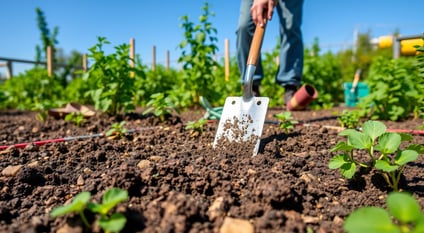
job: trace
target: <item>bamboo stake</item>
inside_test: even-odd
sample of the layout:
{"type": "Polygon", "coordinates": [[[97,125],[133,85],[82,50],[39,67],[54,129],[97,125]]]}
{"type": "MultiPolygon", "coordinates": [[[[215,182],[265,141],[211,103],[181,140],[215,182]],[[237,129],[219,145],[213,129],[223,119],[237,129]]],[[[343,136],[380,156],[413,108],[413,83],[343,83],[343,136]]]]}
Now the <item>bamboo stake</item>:
{"type": "Polygon", "coordinates": [[[224,60],[225,72],[225,81],[229,82],[230,70],[230,60],[229,43],[229,39],[225,39],[225,56],[224,60]]]}
{"type": "Polygon", "coordinates": [[[85,72],[89,71],[88,70],[87,55],[88,54],[83,54],[82,63],[84,73],[85,72]]]}
{"type": "Polygon", "coordinates": [[[48,46],[47,49],[47,66],[48,76],[51,77],[53,73],[53,50],[51,46],[48,46]]]}
{"type": "MultiPolygon", "coordinates": [[[[130,38],[130,67],[134,68],[135,66],[135,42],[134,38],[130,38]]],[[[135,75],[133,71],[130,72],[130,77],[134,77],[135,75]]]]}

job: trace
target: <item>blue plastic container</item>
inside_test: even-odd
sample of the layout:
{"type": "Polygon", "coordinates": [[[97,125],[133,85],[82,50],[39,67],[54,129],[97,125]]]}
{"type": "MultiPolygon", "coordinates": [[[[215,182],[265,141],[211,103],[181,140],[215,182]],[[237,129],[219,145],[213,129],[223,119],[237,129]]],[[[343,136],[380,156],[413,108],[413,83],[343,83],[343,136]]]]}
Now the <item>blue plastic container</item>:
{"type": "Polygon", "coordinates": [[[358,82],[358,83],[354,91],[352,92],[351,90],[352,86],[352,82],[347,82],[343,84],[344,94],[345,105],[348,107],[355,107],[357,103],[361,98],[366,96],[369,95],[369,86],[366,84],[362,82],[358,82]]]}

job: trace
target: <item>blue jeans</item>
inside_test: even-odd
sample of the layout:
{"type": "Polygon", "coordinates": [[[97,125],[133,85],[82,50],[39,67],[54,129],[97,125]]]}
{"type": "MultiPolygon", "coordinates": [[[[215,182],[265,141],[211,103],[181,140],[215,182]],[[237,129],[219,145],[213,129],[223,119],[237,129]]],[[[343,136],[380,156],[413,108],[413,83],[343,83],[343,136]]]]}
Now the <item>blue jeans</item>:
{"type": "MultiPolygon", "coordinates": [[[[278,15],[280,27],[280,37],[281,45],[279,57],[280,64],[276,76],[276,82],[282,86],[291,85],[298,86],[300,85],[303,69],[303,42],[301,29],[303,0],[278,0],[275,9],[278,15]]],[[[244,83],[245,71],[251,43],[255,29],[255,25],[251,18],[250,9],[254,0],[241,0],[240,12],[238,26],[236,33],[237,37],[236,45],[237,49],[237,60],[240,71],[242,75],[242,83],[244,83]]],[[[260,82],[263,77],[263,70],[260,56],[258,62],[253,80],[256,83],[260,82]]]]}

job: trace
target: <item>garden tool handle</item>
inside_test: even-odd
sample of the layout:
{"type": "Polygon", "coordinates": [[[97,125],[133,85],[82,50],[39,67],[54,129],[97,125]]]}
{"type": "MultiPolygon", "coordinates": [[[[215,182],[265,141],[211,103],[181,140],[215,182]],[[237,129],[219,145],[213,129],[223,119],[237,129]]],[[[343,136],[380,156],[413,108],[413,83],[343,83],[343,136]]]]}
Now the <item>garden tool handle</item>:
{"type": "Polygon", "coordinates": [[[257,25],[254,33],[250,49],[249,54],[249,56],[247,61],[247,65],[252,65],[256,67],[259,56],[265,31],[266,23],[267,25],[267,21],[265,18],[263,26],[261,26],[257,25]]]}
{"type": "Polygon", "coordinates": [[[360,78],[361,72],[361,71],[362,70],[358,69],[355,74],[354,76],[354,80],[352,84],[351,91],[353,93],[354,93],[358,84],[360,78]]]}

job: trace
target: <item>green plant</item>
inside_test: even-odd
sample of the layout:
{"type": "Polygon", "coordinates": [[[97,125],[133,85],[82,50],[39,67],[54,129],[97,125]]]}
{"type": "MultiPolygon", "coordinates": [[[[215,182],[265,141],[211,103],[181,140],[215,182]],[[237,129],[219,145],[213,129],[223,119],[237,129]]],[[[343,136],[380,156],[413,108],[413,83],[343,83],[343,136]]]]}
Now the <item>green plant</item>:
{"type": "Polygon", "coordinates": [[[329,161],[329,169],[340,169],[342,175],[349,179],[353,177],[356,171],[356,166],[360,166],[368,168],[373,167],[381,172],[387,183],[393,190],[397,191],[400,178],[406,164],[417,159],[419,154],[423,152],[423,146],[416,144],[411,144],[403,150],[399,149],[402,141],[409,141],[413,138],[407,134],[402,134],[386,132],[386,126],[380,122],[371,120],[364,123],[362,127],[362,132],[352,129],[347,129],[339,133],[340,136],[347,136],[347,141],[339,141],[329,152],[342,151],[342,153],[335,156],[329,161]],[[365,150],[370,159],[368,162],[362,162],[354,156],[357,150],[365,150]]]}
{"type": "Polygon", "coordinates": [[[117,188],[111,188],[105,192],[102,198],[102,204],[94,203],[88,203],[88,208],[91,212],[100,214],[100,218],[98,221],[99,226],[106,232],[118,232],[123,229],[126,223],[126,218],[123,214],[119,213],[114,213],[109,215],[110,210],[120,203],[128,199],[128,192],[124,190],[117,188]]]}
{"type": "Polygon", "coordinates": [[[73,112],[71,113],[66,115],[65,117],[65,121],[73,122],[75,125],[80,126],[81,126],[81,125],[85,119],[83,114],[80,112],[73,112]]]}
{"type": "Polygon", "coordinates": [[[91,196],[90,192],[81,192],[75,196],[70,204],[62,206],[57,207],[51,211],[50,216],[54,218],[57,217],[72,213],[78,213],[81,218],[84,224],[88,227],[90,227],[90,225],[85,216],[84,212],[91,197],[91,196]]]}
{"type": "Polygon", "coordinates": [[[158,116],[163,123],[167,117],[171,115],[172,111],[177,110],[172,102],[169,97],[166,97],[164,93],[156,93],[152,95],[150,100],[146,103],[147,109],[143,112],[143,116],[151,113],[153,113],[157,118],[158,116]]]}
{"type": "Polygon", "coordinates": [[[183,64],[183,69],[185,73],[183,85],[185,86],[186,90],[192,91],[192,97],[195,103],[199,103],[199,97],[203,96],[207,98],[211,97],[215,91],[211,85],[215,78],[213,74],[213,70],[218,64],[213,57],[219,49],[216,43],[218,40],[215,34],[217,33],[217,29],[212,26],[211,22],[209,22],[209,16],[213,16],[213,12],[209,12],[209,6],[207,2],[205,2],[203,8],[203,13],[200,17],[200,24],[196,25],[192,22],[190,22],[187,15],[181,17],[182,22],[181,27],[185,30],[184,35],[185,39],[179,44],[179,48],[183,49],[182,54],[178,61],[183,64]]]}
{"type": "Polygon", "coordinates": [[[419,111],[416,103],[421,103],[424,95],[424,87],[422,79],[419,75],[418,68],[414,62],[414,59],[408,58],[390,59],[379,57],[373,60],[367,81],[370,88],[370,94],[362,98],[357,105],[362,111],[361,115],[369,117],[374,120],[390,120],[395,121],[405,119],[409,117],[411,113],[418,115],[419,111]]]}
{"type": "Polygon", "coordinates": [[[396,233],[394,232],[405,233],[424,232],[424,214],[421,210],[419,203],[410,194],[406,193],[393,192],[388,195],[387,200],[387,210],[379,207],[362,207],[352,212],[346,219],[344,225],[344,229],[349,233],[373,233],[377,232],[382,233],[396,233]]]}
{"type": "Polygon", "coordinates": [[[352,110],[353,111],[347,110],[343,110],[341,114],[337,117],[338,122],[340,123],[341,127],[352,129],[354,129],[358,128],[360,121],[360,116],[358,111],[352,110]]]}
{"type": "Polygon", "coordinates": [[[129,45],[123,44],[115,47],[116,52],[109,55],[105,55],[102,46],[110,43],[105,37],[98,37],[98,43],[90,49],[91,54],[87,55],[94,60],[94,63],[84,76],[85,80],[90,79],[94,79],[90,82],[95,85],[88,93],[91,97],[94,103],[94,107],[112,115],[118,114],[122,112],[126,113],[134,110],[135,108],[133,101],[135,90],[134,86],[135,78],[131,77],[131,72],[138,74],[138,70],[131,67],[129,63],[130,59],[129,55],[129,45]]]}
{"type": "Polygon", "coordinates": [[[127,131],[128,131],[124,126],[126,122],[124,121],[119,122],[121,123],[113,123],[111,127],[106,133],[105,135],[108,137],[115,139],[115,138],[118,139],[124,136],[127,131]]]}
{"type": "Polygon", "coordinates": [[[84,224],[90,229],[91,225],[85,216],[84,211],[87,210],[95,214],[99,214],[100,215],[96,222],[106,233],[111,232],[118,232],[122,230],[125,226],[126,222],[126,218],[123,214],[119,213],[109,213],[116,205],[128,199],[128,192],[124,190],[117,188],[109,188],[105,193],[102,198],[102,202],[101,204],[90,202],[91,195],[90,192],[82,192],[76,195],[70,204],[62,206],[57,207],[50,212],[50,216],[54,218],[68,214],[75,213],[79,214],[84,224]]]}
{"type": "Polygon", "coordinates": [[[196,121],[189,121],[186,126],[185,129],[191,130],[193,135],[196,134],[200,135],[203,134],[204,130],[204,125],[208,123],[207,119],[203,118],[200,119],[196,121]]]}
{"type": "Polygon", "coordinates": [[[294,120],[290,111],[286,111],[274,115],[276,118],[280,120],[280,129],[282,129],[284,130],[286,134],[288,134],[290,130],[294,129],[294,126],[299,122],[295,120],[294,120]]]}

